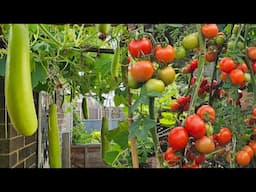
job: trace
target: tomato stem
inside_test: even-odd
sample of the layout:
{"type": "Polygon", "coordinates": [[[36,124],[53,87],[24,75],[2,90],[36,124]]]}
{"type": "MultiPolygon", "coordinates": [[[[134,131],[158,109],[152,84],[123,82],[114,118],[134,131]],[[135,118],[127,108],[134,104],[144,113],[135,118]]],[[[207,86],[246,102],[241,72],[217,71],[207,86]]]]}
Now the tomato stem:
{"type": "MultiPolygon", "coordinates": [[[[132,160],[133,168],[139,168],[139,164],[137,151],[136,144],[136,137],[134,137],[133,139],[132,137],[131,144],[131,150],[132,160]]],[[[130,88],[128,88],[128,126],[130,126],[131,125],[133,120],[132,119],[133,115],[131,110],[132,100],[132,95],[130,91],[130,88]]]]}
{"type": "Polygon", "coordinates": [[[199,56],[199,61],[197,75],[197,81],[195,83],[195,89],[193,91],[191,100],[188,113],[190,115],[194,113],[195,105],[196,105],[196,101],[198,96],[198,92],[200,85],[201,82],[203,78],[204,67],[205,59],[205,54],[206,50],[205,41],[202,35],[201,30],[201,24],[197,24],[196,27],[197,27],[199,42],[200,53],[199,56]]]}
{"type": "MultiPolygon", "coordinates": [[[[150,132],[152,136],[153,141],[156,154],[156,156],[159,161],[161,168],[163,164],[163,158],[161,153],[159,141],[157,136],[156,127],[156,126],[152,128],[151,127],[150,132]]],[[[154,114],[154,97],[149,97],[149,115],[150,119],[155,119],[154,114]]]]}

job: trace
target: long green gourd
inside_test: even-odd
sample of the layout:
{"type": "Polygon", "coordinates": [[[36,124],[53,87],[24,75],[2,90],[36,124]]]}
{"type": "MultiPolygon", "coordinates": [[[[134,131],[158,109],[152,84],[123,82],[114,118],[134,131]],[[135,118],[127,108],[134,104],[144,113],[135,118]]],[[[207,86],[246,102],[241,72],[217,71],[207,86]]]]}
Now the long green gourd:
{"type": "Polygon", "coordinates": [[[61,152],[60,148],[59,131],[58,127],[57,110],[57,105],[55,104],[51,104],[49,108],[48,127],[48,135],[49,147],[48,145],[49,158],[50,168],[61,168],[61,152]]]}
{"type": "Polygon", "coordinates": [[[37,117],[35,109],[33,96],[31,79],[30,58],[29,35],[28,27],[24,24],[11,24],[10,27],[8,42],[6,66],[5,77],[5,96],[8,114],[13,125],[17,132],[25,136],[31,136],[36,132],[38,125],[37,117]]]}

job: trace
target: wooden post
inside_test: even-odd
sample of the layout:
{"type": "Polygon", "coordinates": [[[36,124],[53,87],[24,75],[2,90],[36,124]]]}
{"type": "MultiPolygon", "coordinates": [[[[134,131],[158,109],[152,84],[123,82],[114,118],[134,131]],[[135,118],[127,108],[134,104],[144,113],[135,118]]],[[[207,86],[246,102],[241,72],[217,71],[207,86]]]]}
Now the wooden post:
{"type": "Polygon", "coordinates": [[[70,134],[69,132],[66,132],[62,133],[62,168],[70,168],[71,166],[70,162],[71,160],[70,153],[71,155],[70,148],[71,150],[70,139],[70,134]]]}

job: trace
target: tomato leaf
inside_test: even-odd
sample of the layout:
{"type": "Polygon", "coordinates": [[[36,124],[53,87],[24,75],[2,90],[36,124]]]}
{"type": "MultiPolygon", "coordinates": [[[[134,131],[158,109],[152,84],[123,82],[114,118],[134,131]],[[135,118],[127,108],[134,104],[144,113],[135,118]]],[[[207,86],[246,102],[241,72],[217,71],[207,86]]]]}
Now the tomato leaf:
{"type": "Polygon", "coordinates": [[[130,140],[135,136],[136,136],[144,140],[146,139],[148,135],[148,131],[155,126],[156,126],[156,122],[148,117],[142,117],[144,118],[139,118],[139,119],[133,122],[129,128],[129,140],[130,140]]]}

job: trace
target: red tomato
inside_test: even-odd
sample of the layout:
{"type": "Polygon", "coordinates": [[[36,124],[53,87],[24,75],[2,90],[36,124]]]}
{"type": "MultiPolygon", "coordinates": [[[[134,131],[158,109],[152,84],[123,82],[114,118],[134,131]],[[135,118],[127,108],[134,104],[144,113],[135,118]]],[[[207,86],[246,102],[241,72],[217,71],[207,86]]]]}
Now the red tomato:
{"type": "Polygon", "coordinates": [[[237,164],[242,165],[240,166],[245,166],[249,164],[251,159],[248,153],[249,152],[244,151],[240,151],[238,152],[237,152],[236,156],[236,160],[237,164]]]}
{"type": "Polygon", "coordinates": [[[223,57],[225,58],[221,59],[219,66],[220,70],[224,72],[228,73],[234,69],[235,68],[235,64],[232,58],[227,57],[223,57]]]}
{"type": "Polygon", "coordinates": [[[167,64],[173,61],[175,57],[175,55],[174,48],[170,45],[165,46],[167,47],[162,47],[159,45],[157,45],[154,51],[154,56],[156,59],[156,60],[165,64],[167,64]]]}
{"type": "Polygon", "coordinates": [[[220,144],[223,145],[227,144],[230,140],[231,142],[232,137],[232,133],[229,128],[223,127],[225,128],[221,128],[219,133],[217,135],[217,139],[220,144]]]}
{"type": "Polygon", "coordinates": [[[249,144],[249,146],[253,149],[254,153],[255,156],[256,154],[256,141],[250,141],[249,144]]]}
{"type": "Polygon", "coordinates": [[[154,72],[154,68],[153,64],[149,61],[138,61],[138,62],[133,64],[130,69],[131,74],[135,81],[136,80],[138,82],[144,82],[150,79],[152,76],[154,72]]]}
{"type": "Polygon", "coordinates": [[[185,121],[185,127],[189,134],[194,137],[197,138],[201,138],[205,135],[206,131],[206,127],[204,122],[198,115],[194,114],[189,116],[188,116],[185,121]]]}
{"type": "Polygon", "coordinates": [[[194,71],[198,66],[198,61],[199,60],[195,59],[193,61],[192,60],[190,64],[188,64],[188,71],[189,73],[193,73],[194,71]]]}
{"type": "Polygon", "coordinates": [[[202,105],[197,111],[197,115],[205,121],[211,121],[213,123],[215,120],[215,110],[209,105],[202,105]]]}
{"type": "Polygon", "coordinates": [[[170,105],[171,111],[177,112],[178,110],[179,112],[180,104],[177,102],[175,102],[170,105]]]}
{"type": "Polygon", "coordinates": [[[172,166],[177,164],[179,162],[180,158],[180,157],[175,154],[175,150],[171,147],[169,147],[165,153],[164,158],[167,162],[168,160],[168,164],[172,166]]]}
{"type": "Polygon", "coordinates": [[[256,72],[256,61],[252,61],[252,67],[255,74],[256,72]]]}
{"type": "Polygon", "coordinates": [[[128,45],[128,49],[130,53],[133,57],[138,58],[144,55],[150,54],[152,49],[152,43],[150,39],[146,38],[141,38],[143,39],[137,39],[139,40],[134,39],[130,41],[128,45]]]}
{"type": "Polygon", "coordinates": [[[253,116],[256,116],[256,107],[254,107],[252,112],[253,116]]]}
{"type": "Polygon", "coordinates": [[[204,37],[209,39],[214,37],[217,36],[218,32],[218,26],[215,24],[204,24],[201,29],[202,33],[202,34],[204,37]]]}
{"type": "Polygon", "coordinates": [[[185,128],[181,127],[176,127],[172,129],[168,134],[168,142],[171,147],[176,150],[179,150],[185,148],[186,144],[187,146],[188,139],[188,137],[189,139],[188,134],[185,128]]]}
{"type": "Polygon", "coordinates": [[[248,68],[246,64],[244,62],[240,64],[238,64],[237,69],[241,69],[244,73],[248,72],[248,68]]]}
{"type": "Polygon", "coordinates": [[[230,75],[231,82],[236,85],[241,85],[245,80],[245,76],[243,71],[239,69],[235,69],[231,71],[229,75],[230,75]]]}
{"type": "Polygon", "coordinates": [[[246,151],[249,155],[251,159],[254,155],[254,152],[252,148],[253,147],[251,147],[248,145],[244,146],[242,149],[242,151],[246,151]]]}
{"type": "Polygon", "coordinates": [[[250,59],[252,60],[256,60],[256,47],[249,47],[247,50],[247,54],[250,59]]]}

